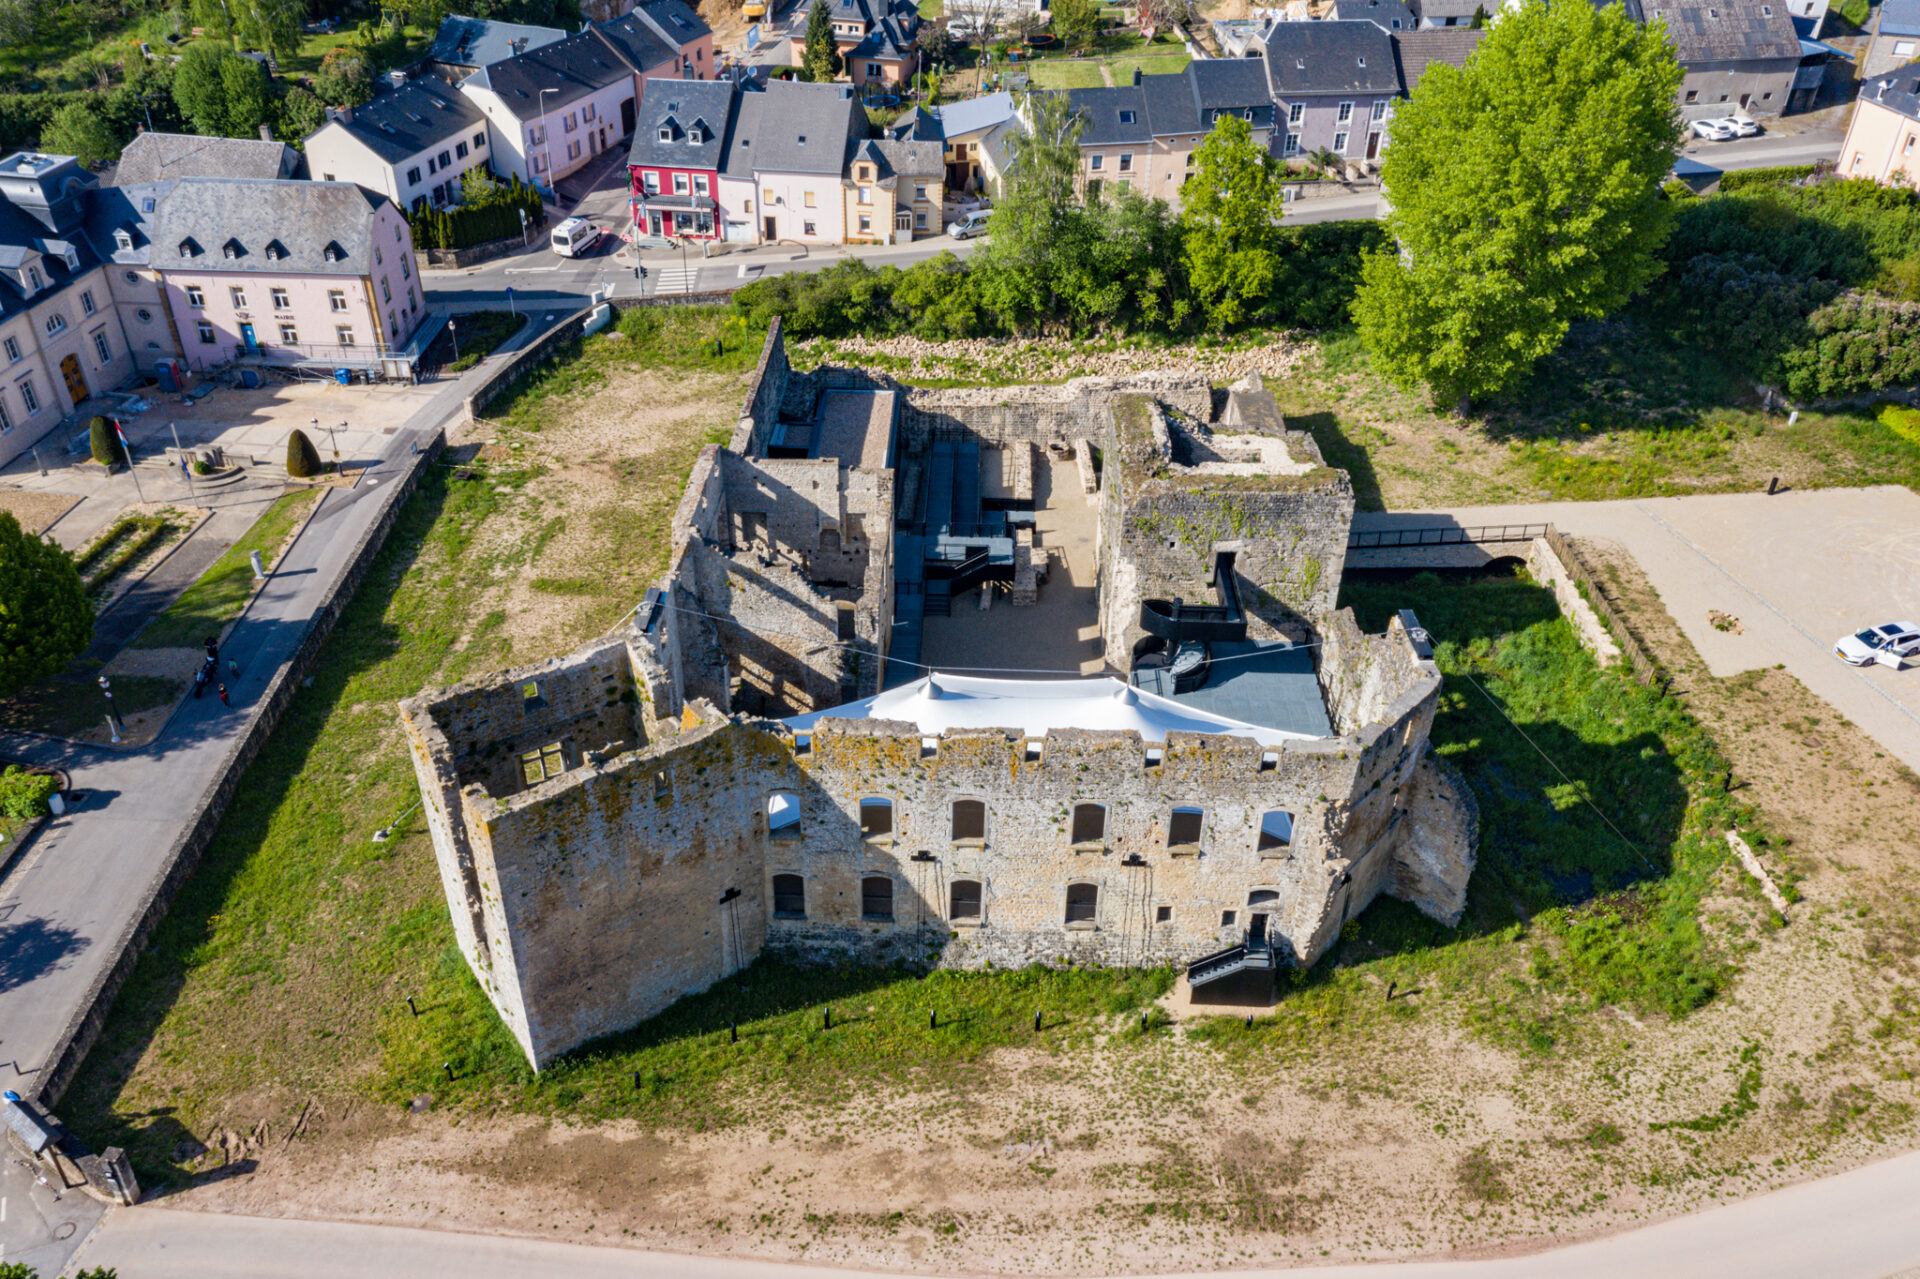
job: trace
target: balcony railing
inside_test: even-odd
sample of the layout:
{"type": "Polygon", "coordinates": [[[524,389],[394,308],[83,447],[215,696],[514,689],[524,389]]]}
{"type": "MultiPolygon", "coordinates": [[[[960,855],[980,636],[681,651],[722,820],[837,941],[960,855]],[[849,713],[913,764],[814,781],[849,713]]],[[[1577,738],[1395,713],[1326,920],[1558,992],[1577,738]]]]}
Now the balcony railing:
{"type": "Polygon", "coordinates": [[[355,364],[377,361],[393,357],[397,351],[384,344],[322,344],[316,343],[262,344],[235,344],[232,349],[236,358],[241,359],[291,364],[322,363],[355,364]]]}

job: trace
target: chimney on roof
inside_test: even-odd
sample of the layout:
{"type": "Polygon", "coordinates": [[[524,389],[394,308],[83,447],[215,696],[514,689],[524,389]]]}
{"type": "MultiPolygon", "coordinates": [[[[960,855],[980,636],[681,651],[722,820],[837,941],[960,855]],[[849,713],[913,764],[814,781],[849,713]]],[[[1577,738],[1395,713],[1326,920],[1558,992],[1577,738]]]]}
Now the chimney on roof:
{"type": "Polygon", "coordinates": [[[1143,70],[1139,65],[1135,65],[1133,73],[1132,84],[1139,87],[1143,82],[1144,76],[1143,70]]]}
{"type": "Polygon", "coordinates": [[[271,129],[269,125],[262,123],[258,130],[260,138],[263,142],[272,142],[273,140],[271,129]]]}
{"type": "Polygon", "coordinates": [[[524,52],[528,42],[526,37],[512,38],[509,42],[510,48],[513,55],[517,56],[524,52]]]}

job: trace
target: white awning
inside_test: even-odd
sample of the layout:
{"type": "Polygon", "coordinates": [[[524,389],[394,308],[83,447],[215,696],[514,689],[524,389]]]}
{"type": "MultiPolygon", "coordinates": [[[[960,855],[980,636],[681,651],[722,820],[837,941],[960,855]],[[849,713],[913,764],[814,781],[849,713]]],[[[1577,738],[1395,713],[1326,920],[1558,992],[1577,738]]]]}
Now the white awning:
{"type": "Polygon", "coordinates": [[[867,699],[782,721],[797,733],[808,733],[821,719],[882,719],[912,722],[927,736],[937,736],[947,728],[1006,728],[1038,739],[1052,729],[1136,731],[1144,741],[1164,743],[1170,731],[1241,736],[1272,746],[1287,740],[1312,740],[1311,735],[1259,726],[1201,710],[1137,689],[1114,677],[1062,680],[1019,680],[978,678],[935,673],[867,699]]]}

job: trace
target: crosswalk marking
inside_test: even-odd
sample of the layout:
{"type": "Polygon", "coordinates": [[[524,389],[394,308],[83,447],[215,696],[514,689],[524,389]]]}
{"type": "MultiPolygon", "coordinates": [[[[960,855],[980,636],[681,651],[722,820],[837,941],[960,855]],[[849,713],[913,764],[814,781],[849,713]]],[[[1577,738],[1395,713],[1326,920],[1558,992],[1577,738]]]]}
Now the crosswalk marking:
{"type": "Polygon", "coordinates": [[[693,293],[700,274],[700,267],[666,267],[659,270],[655,290],[656,294],[685,293],[693,293]]]}

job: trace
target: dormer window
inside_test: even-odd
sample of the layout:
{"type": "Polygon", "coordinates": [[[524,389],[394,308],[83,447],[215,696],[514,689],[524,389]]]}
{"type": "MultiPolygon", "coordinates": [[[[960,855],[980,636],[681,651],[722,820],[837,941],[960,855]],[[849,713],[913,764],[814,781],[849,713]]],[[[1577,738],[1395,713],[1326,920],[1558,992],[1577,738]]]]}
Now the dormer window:
{"type": "Polygon", "coordinates": [[[223,246],[223,256],[228,260],[236,259],[242,254],[243,248],[236,239],[229,239],[223,246]]]}
{"type": "Polygon", "coordinates": [[[265,248],[265,256],[270,261],[277,261],[285,259],[288,255],[283,245],[277,240],[271,240],[265,248]]]}
{"type": "Polygon", "coordinates": [[[1136,112],[1129,110],[1123,110],[1119,112],[1119,122],[1122,124],[1131,124],[1135,123],[1136,117],[1136,112]]]}
{"type": "Polygon", "coordinates": [[[688,128],[688,141],[693,144],[704,144],[705,134],[703,126],[697,123],[688,128]]]}
{"type": "Polygon", "coordinates": [[[184,239],[178,243],[178,253],[181,258],[190,258],[196,256],[198,249],[196,244],[190,239],[184,239]]]}
{"type": "Polygon", "coordinates": [[[37,266],[29,266],[27,273],[31,288],[36,292],[43,287],[43,279],[37,266]]]}
{"type": "Polygon", "coordinates": [[[1364,68],[1366,65],[1366,60],[1364,56],[1360,56],[1357,60],[1359,67],[1364,68]]]}
{"type": "Polygon", "coordinates": [[[115,242],[118,249],[124,251],[130,251],[133,247],[133,237],[131,231],[122,228],[115,231],[115,242]]]}
{"type": "Polygon", "coordinates": [[[345,254],[337,243],[330,241],[325,247],[323,251],[324,260],[329,263],[334,263],[344,260],[345,254]]]}
{"type": "Polygon", "coordinates": [[[659,142],[667,143],[672,141],[672,128],[664,126],[659,129],[659,142]]]}

